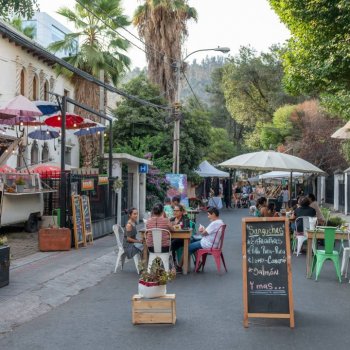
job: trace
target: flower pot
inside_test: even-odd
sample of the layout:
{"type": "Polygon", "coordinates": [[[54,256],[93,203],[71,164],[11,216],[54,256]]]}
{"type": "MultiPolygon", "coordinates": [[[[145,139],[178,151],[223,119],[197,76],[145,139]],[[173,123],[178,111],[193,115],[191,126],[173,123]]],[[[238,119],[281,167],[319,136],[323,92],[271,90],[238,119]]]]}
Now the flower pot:
{"type": "Polygon", "coordinates": [[[9,277],[10,257],[10,247],[6,245],[2,246],[0,246],[0,287],[3,287],[9,284],[9,277]]]}
{"type": "Polygon", "coordinates": [[[146,282],[142,280],[139,280],[138,289],[138,294],[142,296],[144,298],[155,298],[160,297],[166,295],[166,285],[161,285],[160,286],[158,282],[146,282]]]}
{"type": "Polygon", "coordinates": [[[16,189],[17,193],[21,193],[24,192],[25,185],[16,185],[16,189]]]}

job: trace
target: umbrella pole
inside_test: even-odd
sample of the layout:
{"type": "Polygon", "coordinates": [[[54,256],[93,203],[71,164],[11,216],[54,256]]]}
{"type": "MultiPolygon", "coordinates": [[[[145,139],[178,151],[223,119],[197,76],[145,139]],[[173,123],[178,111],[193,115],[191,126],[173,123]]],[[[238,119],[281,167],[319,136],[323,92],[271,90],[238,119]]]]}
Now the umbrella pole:
{"type": "Polygon", "coordinates": [[[291,202],[292,196],[292,176],[293,172],[291,170],[290,174],[289,185],[288,191],[289,189],[289,198],[291,202]]]}
{"type": "Polygon", "coordinates": [[[67,206],[66,199],[66,191],[65,156],[66,133],[66,117],[67,103],[66,96],[62,96],[61,113],[61,175],[60,198],[60,206],[61,212],[60,223],[60,227],[66,227],[66,210],[67,206]]]}

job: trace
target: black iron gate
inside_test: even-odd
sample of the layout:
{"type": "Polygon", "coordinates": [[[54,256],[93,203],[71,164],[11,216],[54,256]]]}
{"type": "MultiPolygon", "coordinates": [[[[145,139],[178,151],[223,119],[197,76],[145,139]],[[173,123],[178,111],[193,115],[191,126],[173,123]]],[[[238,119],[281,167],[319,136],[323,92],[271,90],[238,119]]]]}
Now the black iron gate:
{"type": "Polygon", "coordinates": [[[340,211],[344,211],[345,205],[345,185],[344,180],[340,180],[338,183],[339,198],[338,202],[340,211]]]}
{"type": "Polygon", "coordinates": [[[334,175],[329,175],[331,176],[326,177],[325,186],[326,186],[325,191],[325,203],[334,205],[334,175]]]}

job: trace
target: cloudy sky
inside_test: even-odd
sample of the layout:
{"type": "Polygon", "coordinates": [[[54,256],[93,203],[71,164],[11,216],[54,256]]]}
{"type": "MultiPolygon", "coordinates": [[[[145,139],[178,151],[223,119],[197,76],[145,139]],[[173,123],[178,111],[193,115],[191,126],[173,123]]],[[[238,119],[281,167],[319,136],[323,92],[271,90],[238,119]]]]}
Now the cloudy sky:
{"type": "MultiPolygon", "coordinates": [[[[195,50],[223,46],[231,47],[231,55],[236,55],[240,47],[249,45],[259,51],[265,51],[273,44],[284,42],[289,37],[289,33],[283,24],[281,24],[276,14],[270,8],[267,0],[217,0],[213,2],[212,0],[189,0],[190,5],[195,7],[198,12],[198,22],[193,22],[189,24],[189,36],[185,45],[184,53],[187,54],[195,50]]],[[[55,13],[59,7],[64,6],[73,7],[76,1],[72,0],[57,0],[53,1],[43,0],[39,0],[40,10],[51,15],[71,29],[73,28],[55,13]]],[[[128,53],[132,60],[134,66],[143,67],[145,64],[145,57],[143,52],[135,48],[131,48],[128,53]]],[[[131,18],[135,9],[142,1],[138,0],[123,0],[122,3],[126,14],[131,18]]],[[[201,60],[205,55],[212,55],[216,53],[210,52],[204,53],[197,53],[191,57],[201,60]]],[[[134,42],[142,46],[136,39],[125,33],[134,42]]],[[[136,35],[136,30],[130,28],[136,35]]]]}

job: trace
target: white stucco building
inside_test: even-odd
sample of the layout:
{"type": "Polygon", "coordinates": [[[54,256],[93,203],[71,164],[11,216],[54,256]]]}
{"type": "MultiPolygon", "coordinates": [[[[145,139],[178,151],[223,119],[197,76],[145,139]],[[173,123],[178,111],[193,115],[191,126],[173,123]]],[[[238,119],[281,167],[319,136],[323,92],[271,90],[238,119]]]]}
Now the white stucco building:
{"type": "MultiPolygon", "coordinates": [[[[53,92],[61,95],[65,95],[74,99],[74,88],[70,81],[63,76],[57,76],[53,66],[56,62],[41,56],[40,51],[35,48],[40,46],[36,43],[14,29],[5,22],[0,21],[0,107],[17,95],[21,94],[32,100],[38,100],[55,101],[55,97],[48,93],[53,92]]],[[[58,140],[38,141],[28,139],[20,149],[16,149],[7,161],[7,165],[14,167],[25,167],[25,161],[28,165],[48,161],[60,163],[60,148],[58,140]]],[[[71,131],[67,131],[66,142],[66,163],[74,167],[79,167],[79,146],[77,137],[71,131]]],[[[18,138],[19,134],[15,127],[6,127],[5,134],[0,135],[0,155],[5,151],[6,137],[18,138]]],[[[25,133],[32,131],[34,128],[25,128],[25,133]]],[[[68,110],[73,112],[73,106],[69,105],[68,110]]]]}

